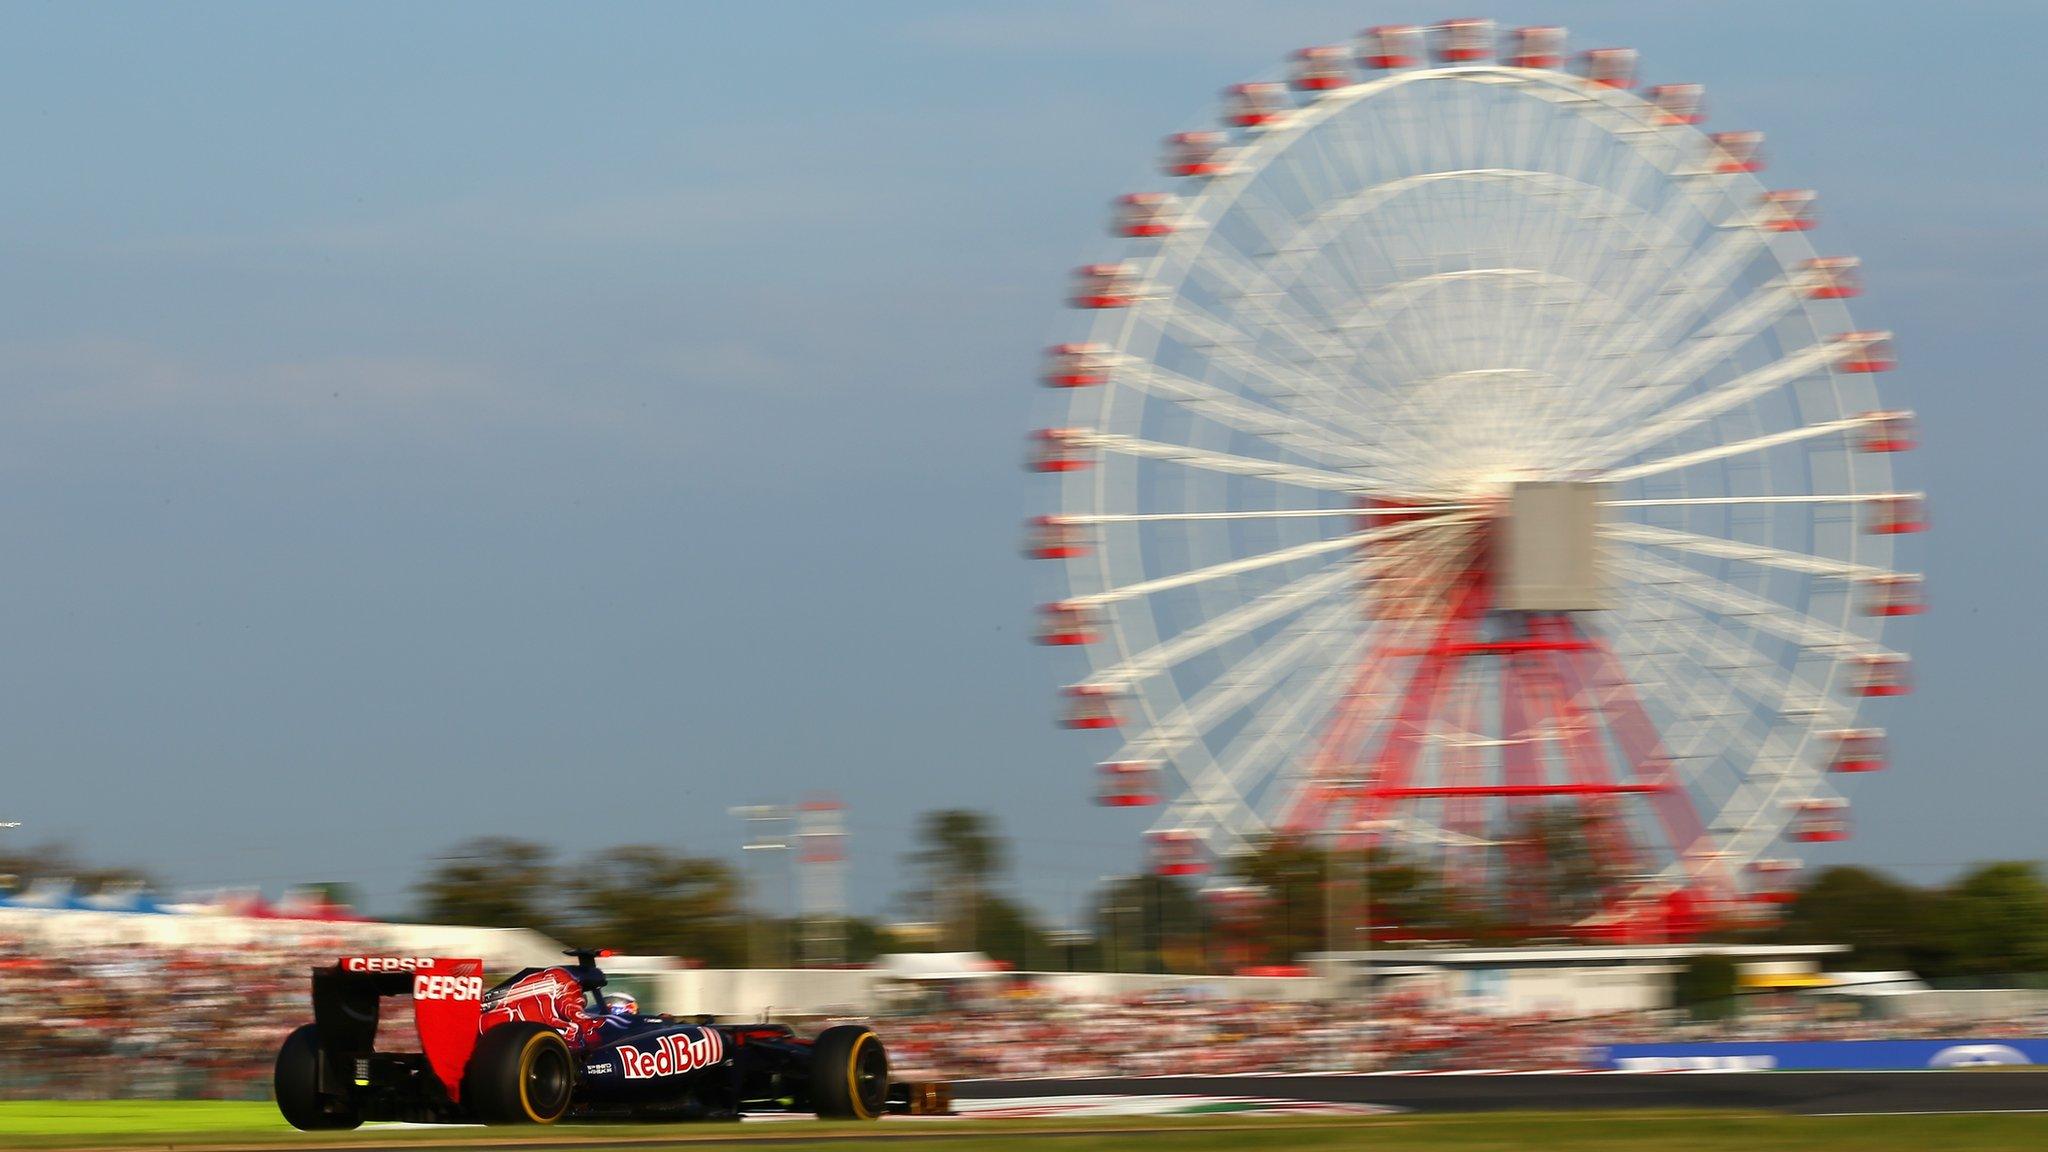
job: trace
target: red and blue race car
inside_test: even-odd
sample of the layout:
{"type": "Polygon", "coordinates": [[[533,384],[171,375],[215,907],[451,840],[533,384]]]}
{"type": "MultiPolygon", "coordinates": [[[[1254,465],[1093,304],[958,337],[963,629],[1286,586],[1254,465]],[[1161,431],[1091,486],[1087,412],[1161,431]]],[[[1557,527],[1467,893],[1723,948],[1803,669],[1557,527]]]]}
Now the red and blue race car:
{"type": "Polygon", "coordinates": [[[486,990],[479,960],[381,956],[349,956],[312,972],[313,1022],[292,1032],[278,1052],[273,1086],[285,1120],[301,1130],[350,1129],[366,1121],[549,1123],[566,1118],[664,1119],[731,1118],[750,1111],[810,1112],[822,1118],[873,1120],[888,1111],[944,1110],[943,1087],[890,1082],[886,1050],[874,1032],[859,1024],[830,1027],[809,1040],[775,1023],[732,1025],[641,1014],[630,997],[603,995],[606,978],[595,962],[602,953],[576,951],[575,963],[525,969],[486,990]],[[418,1051],[380,1050],[377,1029],[383,1000],[410,998],[418,1051]]]}

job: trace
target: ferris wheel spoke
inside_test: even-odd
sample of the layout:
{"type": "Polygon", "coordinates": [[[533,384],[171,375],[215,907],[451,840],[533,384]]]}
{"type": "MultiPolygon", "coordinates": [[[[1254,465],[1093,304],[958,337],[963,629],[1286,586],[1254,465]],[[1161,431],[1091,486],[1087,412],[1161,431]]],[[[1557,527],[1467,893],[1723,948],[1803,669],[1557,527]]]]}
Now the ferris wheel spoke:
{"type": "MultiPolygon", "coordinates": [[[[1271,258],[1261,258],[1241,250],[1228,236],[1211,230],[1187,267],[1187,275],[1208,280],[1226,294],[1242,300],[1265,318],[1265,325],[1320,362],[1339,362],[1352,372],[1359,368],[1341,337],[1328,329],[1311,310],[1329,315],[1328,299],[1313,292],[1300,293],[1292,286],[1296,278],[1283,279],[1275,275],[1271,258]]],[[[1255,190],[1243,198],[1244,218],[1267,248],[1275,250],[1283,240],[1275,236],[1265,220],[1268,213],[1284,216],[1286,211],[1255,190]]],[[[1289,170],[1304,189],[1308,186],[1296,158],[1288,156],[1289,170]]],[[[1305,288],[1318,284],[1313,278],[1303,281],[1305,288]]]]}
{"type": "MultiPolygon", "coordinates": [[[[1724,721],[1749,718],[1759,706],[1775,715],[1784,710],[1797,689],[1794,681],[1776,682],[1762,667],[1754,651],[1720,640],[1727,622],[1709,619],[1696,608],[1663,588],[1654,589],[1662,602],[1692,614],[1692,624],[1670,624],[1654,629],[1653,636],[1678,647],[1654,651],[1646,648],[1632,655],[1638,659],[1675,658],[1687,661],[1687,671],[1668,679],[1686,694],[1680,703],[1707,711],[1699,716],[1700,740],[1727,743],[1740,737],[1724,721]],[[1751,709],[1732,708],[1733,698],[1738,694],[1752,701],[1751,709]],[[1704,685],[1719,685],[1720,699],[1709,697],[1704,685]]],[[[1631,659],[1631,653],[1619,652],[1621,659],[1631,659]]]]}
{"type": "MultiPolygon", "coordinates": [[[[1381,398],[1394,398],[1386,385],[1428,373],[1420,357],[1427,357],[1427,348],[1411,348],[1401,326],[1383,314],[1388,288],[1363,270],[1349,244],[1339,244],[1316,262],[1298,262],[1290,269],[1267,274],[1278,285],[1301,285],[1318,308],[1330,335],[1348,348],[1355,371],[1370,371],[1374,377],[1374,393],[1381,398]],[[1360,344],[1357,332],[1369,332],[1381,340],[1387,359],[1383,366],[1367,354],[1371,344],[1360,344]],[[1339,284],[1316,272],[1323,265],[1338,274],[1339,284]]],[[[1373,241],[1393,285],[1401,285],[1401,262],[1382,238],[1378,216],[1355,221],[1351,231],[1373,241]]],[[[1267,243],[1281,255],[1293,238],[1278,238],[1259,221],[1267,243]]]]}
{"type": "Polygon", "coordinates": [[[1370,478],[1359,475],[1335,472],[1111,433],[1084,430],[1070,433],[1067,442],[1075,448],[1093,448],[1122,455],[1167,461],[1185,467],[1269,480],[1294,487],[1342,492],[1349,494],[1362,493],[1370,487],[1370,478]]]}
{"type": "MultiPolygon", "coordinates": [[[[1390,427],[1429,429],[1438,439],[1449,437],[1458,442],[1449,448],[1452,455],[1481,441],[1469,421],[1457,419],[1451,407],[1454,394],[1432,386],[1445,381],[1490,374],[1506,376],[1546,375],[1531,369],[1509,366],[1474,368],[1417,376],[1395,402],[1393,412],[1382,417],[1390,427]]],[[[1577,295],[1598,295],[1584,284],[1537,269],[1509,267],[1481,267],[1433,273],[1391,286],[1358,307],[1357,316],[1390,316],[1408,307],[1413,297],[1507,281],[1526,282],[1537,288],[1565,288],[1577,295]]],[[[1518,411],[1521,430],[1533,431],[1541,427],[1533,392],[1520,395],[1505,393],[1510,402],[1495,406],[1504,425],[1513,422],[1518,411]]],[[[1462,353],[1444,346],[1426,346],[1421,361],[1444,365],[1470,362],[1480,353],[1470,348],[1462,353]]],[[[1421,434],[1410,431],[1410,439],[1421,443],[1421,434]]],[[[1441,448],[1432,457],[1440,461],[1445,453],[1441,448]]]]}
{"type": "MultiPolygon", "coordinates": [[[[1698,783],[1712,764],[1727,759],[1743,761],[1784,743],[1784,718],[1798,710],[1810,717],[1830,718],[1854,712],[1828,703],[1818,687],[1803,686],[1794,669],[1781,684],[1759,663],[1753,650],[1720,641],[1726,623],[1701,620],[1698,626],[1666,629],[1682,647],[1619,654],[1621,659],[1667,670],[1658,679],[1673,690],[1668,703],[1677,725],[1666,733],[1682,775],[1698,783]],[[1679,739],[1688,728],[1692,730],[1689,740],[1679,739]]],[[[1665,593],[1666,603],[1691,608],[1665,593]]]]}
{"type": "Polygon", "coordinates": [[[1281,390],[1280,395],[1292,395],[1314,370],[1310,364],[1267,356],[1254,334],[1232,325],[1227,320],[1178,298],[1167,300],[1147,300],[1139,306],[1140,313],[1169,329],[1194,338],[1195,346],[1206,351],[1228,354],[1243,368],[1281,390]]]}
{"type": "Polygon", "coordinates": [[[1211,728],[1247,704],[1275,690],[1292,664],[1341,643],[1349,614],[1345,606],[1331,606],[1310,613],[1256,646],[1227,677],[1216,681],[1141,732],[1128,738],[1112,761],[1123,762],[1173,757],[1185,745],[1203,739],[1211,728]]]}
{"type": "Polygon", "coordinates": [[[1808,440],[1849,433],[1880,424],[1886,417],[1881,414],[1866,414],[1787,429],[1609,471],[1598,477],[1604,483],[1619,483],[1665,473],[1808,440]]]}
{"type": "MultiPolygon", "coordinates": [[[[1754,650],[1722,639],[1725,624],[1708,625],[1702,616],[1700,624],[1692,627],[1675,627],[1665,631],[1684,646],[1693,666],[1707,679],[1719,681],[1771,713],[1773,723],[1790,708],[1811,708],[1843,722],[1854,712],[1830,701],[1816,686],[1802,686],[1792,671],[1765,665],[1754,650]],[[1780,682],[1771,673],[1782,672],[1787,678],[1780,682]]],[[[1657,588],[1657,594],[1676,606],[1685,603],[1667,589],[1657,588]]],[[[1688,677],[1685,682],[1696,685],[1700,677],[1688,677]]]]}
{"type": "Polygon", "coordinates": [[[1277,255],[1273,261],[1273,279],[1284,282],[1295,268],[1335,239],[1335,232],[1360,220],[1371,220],[1379,206],[1416,190],[1449,183],[1470,182],[1503,182],[1528,185],[1535,194],[1562,194],[1584,203],[1590,212],[1623,212],[1630,206],[1612,191],[1588,184],[1559,173],[1493,167],[1439,170],[1407,175],[1367,188],[1323,207],[1305,220],[1296,235],[1274,245],[1277,255]]]}
{"type": "Polygon", "coordinates": [[[1667,548],[1699,555],[1752,563],[1804,574],[1854,579],[1877,579],[1893,575],[1892,570],[1865,564],[1833,560],[1813,555],[1689,532],[1634,523],[1612,523],[1601,526],[1601,536],[1637,544],[1667,548]]]}
{"type": "Polygon", "coordinates": [[[1653,331],[1678,335],[1702,307],[1706,307],[1750,261],[1767,250],[1759,213],[1753,209],[1718,224],[1718,233],[1710,241],[1690,250],[1690,254],[1654,291],[1661,301],[1653,319],[1653,331]]]}
{"type": "Polygon", "coordinates": [[[1255,337],[1206,312],[1201,312],[1179,301],[1155,303],[1144,309],[1163,324],[1193,337],[1213,360],[1218,353],[1228,357],[1246,376],[1266,382],[1261,391],[1281,404],[1300,412],[1304,396],[1318,403],[1309,413],[1347,437],[1363,450],[1371,451],[1379,446],[1379,430],[1350,408],[1325,402],[1330,390],[1315,364],[1272,359],[1260,349],[1255,337]]]}
{"type": "MultiPolygon", "coordinates": [[[[1228,250],[1220,239],[1205,246],[1190,267],[1190,276],[1205,272],[1264,319],[1259,330],[1278,333],[1309,357],[1293,382],[1295,393],[1313,395],[1318,413],[1351,413],[1338,422],[1353,429],[1373,429],[1362,433],[1369,453],[1379,459],[1417,459],[1415,451],[1399,449],[1376,436],[1388,426],[1370,422],[1370,408],[1361,406],[1364,398],[1374,396],[1391,400],[1390,395],[1360,378],[1356,349],[1309,317],[1287,317],[1271,302],[1273,298],[1293,299],[1290,290],[1251,260],[1228,250]],[[1262,283],[1246,283],[1253,278],[1262,283]]],[[[1415,441],[1414,449],[1426,449],[1425,445],[1415,441]]]]}
{"type": "MultiPolygon", "coordinates": [[[[1639,385],[1655,386],[1692,379],[1699,370],[1733,347],[1756,337],[1795,307],[1801,296],[1791,277],[1781,275],[1765,281],[1693,334],[1678,354],[1661,363],[1639,381],[1639,385]]],[[[1624,349],[1616,364],[1628,363],[1628,357],[1655,347],[1647,331],[1631,346],[1624,349]]]]}
{"type": "Polygon", "coordinates": [[[1760,706],[1723,673],[1717,676],[1699,670],[1699,657],[1687,648],[1661,647],[1637,652],[1616,651],[1621,664],[1639,678],[1638,690],[1656,698],[1660,706],[1671,709],[1662,730],[1676,776],[1687,788],[1710,790],[1720,785],[1715,771],[1725,757],[1739,762],[1753,746],[1760,706]]]}
{"type": "Polygon", "coordinates": [[[1818,785],[1817,772],[1800,764],[1796,737],[1783,724],[1768,726],[1759,737],[1749,725],[1705,732],[1688,747],[1676,750],[1680,764],[1699,759],[1703,748],[1711,748],[1716,756],[1733,757],[1750,767],[1736,777],[1734,788],[1719,805],[1719,816],[1713,830],[1720,838],[1724,852],[1739,860],[1755,856],[1777,838],[1783,825],[1782,818],[1772,819],[1774,813],[1783,813],[1785,797],[1811,795],[1818,785]]]}
{"type": "Polygon", "coordinates": [[[1189,276],[1204,279],[1221,290],[1224,297],[1243,302],[1260,321],[1259,330],[1282,338],[1306,355],[1311,363],[1322,365],[1349,364],[1352,351],[1331,334],[1315,326],[1310,318],[1287,314],[1274,300],[1292,300],[1291,294],[1248,259],[1227,260],[1221,240],[1205,247],[1189,267],[1189,276]]]}
{"type": "Polygon", "coordinates": [[[1807,505],[1877,503],[1924,498],[1924,493],[1888,491],[1884,492],[1793,495],[1727,496],[1606,500],[1598,502],[1601,508],[1689,507],[1725,507],[1779,505],[1807,505]]]}
{"type": "MultiPolygon", "coordinates": [[[[1641,324],[1632,328],[1610,330],[1601,341],[1587,346],[1585,361],[1600,367],[1590,374],[1589,395],[1605,395],[1644,356],[1672,346],[1686,334],[1696,314],[1717,299],[1729,278],[1739,274],[1756,256],[1767,251],[1751,229],[1734,231],[1721,230],[1703,247],[1697,249],[1678,240],[1672,245],[1682,256],[1676,264],[1667,263],[1668,274],[1664,282],[1640,296],[1631,286],[1619,292],[1643,318],[1641,324]]],[[[1707,357],[1719,345],[1710,343],[1690,351],[1688,357],[1707,357]]]]}
{"type": "Polygon", "coordinates": [[[1296,508],[1118,514],[1077,513],[1060,515],[1058,519],[1065,524],[1082,525],[1192,521],[1213,521],[1332,517],[1373,518],[1404,517],[1422,513],[1444,513],[1482,510],[1483,506],[1476,504],[1424,504],[1376,507],[1296,508]]]}
{"type": "MultiPolygon", "coordinates": [[[[1222,829],[1233,838],[1264,832],[1265,826],[1252,801],[1273,770],[1273,762],[1263,746],[1285,737],[1292,727],[1291,720],[1323,694],[1321,686],[1350,659],[1342,656],[1328,669],[1316,664],[1313,655],[1278,663],[1247,691],[1236,691],[1231,702],[1204,704],[1210,715],[1198,721],[1199,730],[1191,734],[1177,733],[1150,747],[1149,756],[1164,759],[1184,784],[1184,790],[1154,823],[1155,830],[1208,826],[1222,829]],[[1209,728],[1249,703],[1255,705],[1250,719],[1219,752],[1212,753],[1207,741],[1209,728]]],[[[1344,648],[1339,634],[1327,633],[1302,639],[1318,641],[1316,655],[1344,648]]],[[[1354,640],[1348,647],[1355,651],[1363,648],[1363,640],[1354,640]]]]}
{"type": "Polygon", "coordinates": [[[1571,463],[1580,467],[1596,467],[1627,458],[1644,449],[1704,423],[1732,409],[1815,372],[1825,369],[1842,354],[1840,349],[1830,344],[1814,344],[1693,396],[1654,415],[1629,432],[1596,442],[1583,456],[1571,463]]]}
{"type": "Polygon", "coordinates": [[[1432,550],[1420,553],[1398,550],[1389,555],[1369,553],[1364,560],[1364,575],[1375,586],[1378,602],[1405,607],[1413,614],[1421,616],[1442,611],[1456,589],[1448,577],[1453,570],[1469,565],[1474,542],[1468,525],[1466,530],[1449,529],[1439,538],[1432,540],[1432,550]]]}
{"type": "Polygon", "coordinates": [[[1152,648],[1128,656],[1119,663],[1093,671],[1088,681],[1095,686],[1124,686],[1139,679],[1167,672],[1182,662],[1255,629],[1316,604],[1336,592],[1349,589],[1354,579],[1350,564],[1334,564],[1217,615],[1152,648]]]}
{"type": "Polygon", "coordinates": [[[1242,432],[1289,444],[1308,454],[1353,465],[1376,463],[1378,457],[1327,425],[1297,417],[1280,409],[1252,403],[1224,389],[1148,363],[1120,371],[1119,379],[1152,394],[1166,396],[1209,419],[1242,432]]]}
{"type": "Polygon", "coordinates": [[[1225,577],[1314,557],[1362,545],[1409,536],[1432,526],[1467,517],[1454,515],[1426,520],[1409,521],[1249,556],[1067,599],[1063,603],[1082,608],[1108,605],[1225,577]]]}
{"type": "MultiPolygon", "coordinates": [[[[1393,251],[1388,218],[1382,214],[1341,211],[1334,214],[1319,213],[1304,225],[1289,217],[1293,232],[1279,237],[1260,220],[1256,222],[1276,263],[1286,262],[1273,278],[1285,282],[1301,281],[1310,286],[1324,315],[1335,317],[1352,302],[1368,295],[1380,280],[1401,278],[1402,261],[1393,251]],[[1326,243],[1319,248],[1301,243],[1305,230],[1326,223],[1331,225],[1326,243]],[[1331,275],[1313,276],[1310,271],[1319,267],[1329,268],[1331,275]],[[1376,261],[1383,274],[1376,277],[1367,261],[1376,261]]],[[[1368,179],[1359,141],[1350,133],[1343,133],[1344,157],[1351,161],[1356,184],[1364,185],[1368,179]]]]}
{"type": "MultiPolygon", "coordinates": [[[[1321,729],[1306,771],[1298,772],[1278,803],[1270,806],[1275,825],[1296,833],[1311,831],[1321,817],[1317,813],[1339,797],[1355,795],[1364,778],[1350,762],[1351,750],[1372,747],[1396,719],[1394,683],[1404,661],[1395,654],[1426,636],[1459,626],[1456,621],[1429,611],[1415,611],[1397,619],[1358,663],[1350,684],[1323,715],[1321,729]]],[[[1402,560],[1415,584],[1444,592],[1446,615],[1455,615],[1459,609],[1448,601],[1468,602],[1474,585],[1470,577],[1454,581],[1451,574],[1469,565],[1469,553],[1464,549],[1443,547],[1402,560]]],[[[1393,603],[1421,603],[1422,597],[1396,597],[1393,603]]]]}
{"type": "Polygon", "coordinates": [[[1762,286],[1691,338],[1674,354],[1624,386],[1615,382],[1636,359],[1660,350],[1647,329],[1612,359],[1613,369],[1597,376],[1587,389],[1589,395],[1610,395],[1611,386],[1623,392],[1620,402],[1586,406],[1572,425],[1574,435],[1592,435],[1627,423],[1642,411],[1657,409],[1714,365],[1748,344],[1797,304],[1799,297],[1788,278],[1780,277],[1762,286]]]}
{"type": "Polygon", "coordinates": [[[1634,565],[1642,574],[1664,580],[1678,596],[1720,613],[1743,617],[1805,649],[1820,651],[1847,651],[1858,655],[1896,658],[1900,655],[1871,640],[1735,586],[1694,569],[1673,565],[1654,557],[1644,545],[1624,541],[1635,551],[1634,565]]]}
{"type": "MultiPolygon", "coordinates": [[[[1677,229],[1673,204],[1652,217],[1635,205],[1639,185],[1652,169],[1640,162],[1629,167],[1627,181],[1613,198],[1619,206],[1604,213],[1608,226],[1585,230],[1587,269],[1579,275],[1585,283],[1613,283],[1610,294],[1631,316],[1642,313],[1647,302],[1643,300],[1637,285],[1655,276],[1662,254],[1676,259],[1691,248],[1677,229]]],[[[1623,358],[1629,337],[1650,328],[1647,316],[1642,323],[1632,326],[1606,325],[1601,338],[1579,341],[1580,359],[1569,367],[1573,376],[1601,380],[1598,388],[1588,387],[1588,396],[1604,390],[1613,365],[1623,358]]],[[[1593,319],[1585,313],[1585,299],[1576,302],[1561,328],[1564,333],[1575,333],[1591,327],[1593,319]]]]}
{"type": "MultiPolygon", "coordinates": [[[[1197,771],[1184,774],[1189,790],[1164,811],[1153,827],[1160,831],[1202,822],[1222,823],[1238,835],[1265,833],[1272,825],[1251,804],[1261,782],[1284,770],[1285,755],[1309,726],[1310,713],[1328,702],[1337,684],[1349,670],[1350,659],[1345,659],[1318,674],[1310,684],[1291,693],[1278,692],[1269,696],[1253,718],[1219,755],[1209,760],[1197,771]]],[[[1354,646],[1354,653],[1363,650],[1363,642],[1354,646]]]]}
{"type": "Polygon", "coordinates": [[[1300,773],[1291,769],[1300,757],[1290,755],[1316,727],[1316,717],[1327,714],[1338,701],[1338,686],[1371,651],[1369,638],[1360,636],[1343,658],[1318,675],[1313,684],[1291,694],[1277,693],[1267,698],[1251,721],[1234,736],[1226,748],[1194,774],[1185,774],[1190,782],[1190,797],[1164,814],[1154,828],[1169,828],[1189,820],[1189,809],[1216,808],[1217,797],[1237,797],[1241,804],[1227,806],[1220,815],[1239,819],[1239,825],[1263,833],[1279,826],[1276,817],[1260,815],[1249,807],[1254,794],[1264,797],[1268,812],[1287,812],[1303,781],[1300,773]]]}

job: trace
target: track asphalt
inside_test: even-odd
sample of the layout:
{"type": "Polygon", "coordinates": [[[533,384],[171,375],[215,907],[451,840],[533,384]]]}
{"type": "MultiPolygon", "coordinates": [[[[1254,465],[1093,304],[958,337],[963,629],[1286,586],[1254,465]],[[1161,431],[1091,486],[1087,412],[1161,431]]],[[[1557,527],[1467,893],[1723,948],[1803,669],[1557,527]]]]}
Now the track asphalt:
{"type": "Polygon", "coordinates": [[[955,1084],[955,1097],[966,1099],[1089,1094],[1259,1096],[1318,1101],[1376,1104],[1422,1112],[1472,1112],[1518,1110],[1729,1107],[1803,1114],[1922,1113],[2048,1110],[2048,1071],[1972,1070],[1885,1072],[1690,1072],[1639,1074],[1536,1073],[1449,1075],[1388,1075],[1208,1076],[1058,1080],[967,1081],[955,1084]]]}

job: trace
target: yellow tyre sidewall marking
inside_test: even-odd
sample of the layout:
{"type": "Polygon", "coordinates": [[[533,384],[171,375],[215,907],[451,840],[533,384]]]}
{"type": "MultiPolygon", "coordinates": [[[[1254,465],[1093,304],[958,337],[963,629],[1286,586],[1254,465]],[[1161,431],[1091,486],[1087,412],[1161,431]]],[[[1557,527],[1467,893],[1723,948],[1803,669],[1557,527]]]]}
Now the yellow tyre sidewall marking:
{"type": "Polygon", "coordinates": [[[518,1066],[518,1090],[521,1107],[531,1122],[542,1124],[552,1124],[560,1115],[544,1117],[537,1113],[528,1094],[528,1074],[540,1049],[552,1039],[560,1039],[552,1033],[543,1032],[532,1036],[522,1051],[518,1066]]]}
{"type": "Polygon", "coordinates": [[[861,1096],[859,1088],[858,1069],[860,1055],[865,1045],[872,1041],[878,1042],[873,1032],[865,1032],[857,1039],[850,1050],[847,1073],[847,1080],[850,1102],[856,1118],[864,1120],[871,1120],[876,1118],[874,1113],[870,1112],[861,1096]]]}

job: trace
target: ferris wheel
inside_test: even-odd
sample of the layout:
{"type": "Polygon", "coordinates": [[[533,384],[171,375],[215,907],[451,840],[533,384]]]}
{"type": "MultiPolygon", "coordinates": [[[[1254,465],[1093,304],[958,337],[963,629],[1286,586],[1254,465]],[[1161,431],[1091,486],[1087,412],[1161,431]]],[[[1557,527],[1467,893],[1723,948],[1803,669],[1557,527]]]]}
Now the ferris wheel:
{"type": "Polygon", "coordinates": [[[1883,635],[1889,622],[1924,610],[1920,579],[1895,563],[1905,536],[1926,529],[1924,499],[1893,481],[1894,456],[1914,446],[1914,418],[1879,401],[1874,374],[1893,366],[1890,337],[1851,322],[1858,262],[1814,252],[1815,195],[1765,187],[1760,133],[1704,131],[1700,88],[1682,83],[1636,89],[1631,49],[1567,53],[1562,28],[1521,28],[1497,40],[1490,20],[1367,29],[1355,43],[1300,50],[1283,78],[1226,90],[1222,128],[1169,136],[1162,166],[1174,189],[1122,196],[1111,220],[1123,252],[1075,272],[1072,339],[1051,349],[1043,376],[1064,411],[1031,439],[1029,466],[1057,484],[1057,511],[1029,523],[1026,553],[1059,564],[1065,593],[1041,609],[1039,641],[1086,654],[1090,668],[1064,689],[1064,725],[1101,733],[1100,802],[1157,808],[1149,833],[1157,870],[1188,876],[1270,834],[1343,835],[1396,845],[1473,884],[1515,867],[1515,818],[1558,806],[1583,816],[1587,845],[1633,894],[1779,898],[1794,844],[1844,839],[1849,826],[1841,776],[1882,768],[1886,749],[1869,702],[1910,691],[1907,657],[1883,635]]]}

